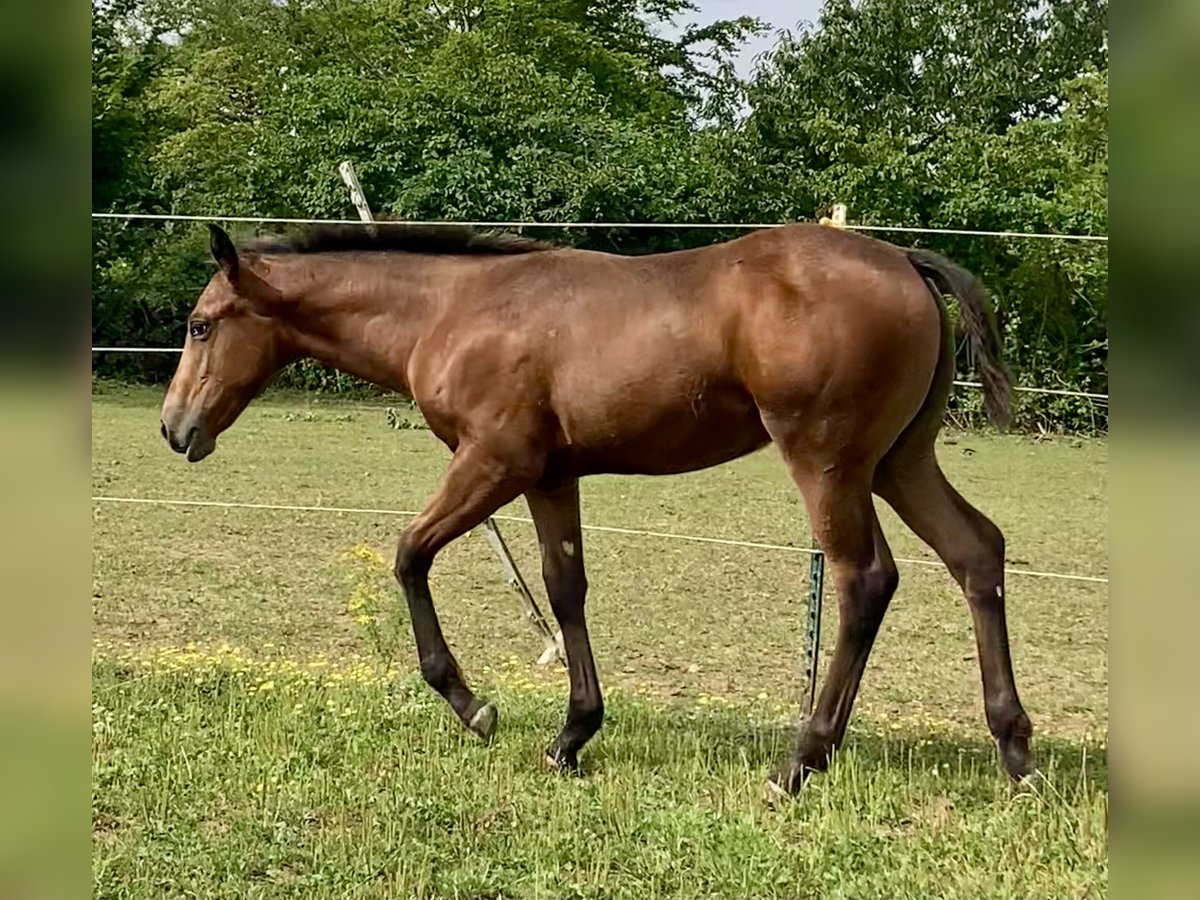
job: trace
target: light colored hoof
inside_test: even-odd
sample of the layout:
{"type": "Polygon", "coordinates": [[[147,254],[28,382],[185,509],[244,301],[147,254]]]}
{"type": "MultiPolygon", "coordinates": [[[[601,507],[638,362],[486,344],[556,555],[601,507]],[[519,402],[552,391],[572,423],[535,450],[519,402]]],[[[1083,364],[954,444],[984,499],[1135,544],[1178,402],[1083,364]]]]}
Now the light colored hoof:
{"type": "Polygon", "coordinates": [[[468,724],[468,729],[486,742],[492,738],[496,728],[498,716],[498,710],[494,703],[489,702],[474,713],[468,724]]]}

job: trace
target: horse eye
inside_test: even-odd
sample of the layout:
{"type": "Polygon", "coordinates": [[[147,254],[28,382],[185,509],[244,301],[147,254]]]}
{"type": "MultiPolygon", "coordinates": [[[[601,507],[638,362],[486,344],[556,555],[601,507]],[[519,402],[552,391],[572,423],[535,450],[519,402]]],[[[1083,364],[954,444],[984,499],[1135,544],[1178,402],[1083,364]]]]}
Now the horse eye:
{"type": "Polygon", "coordinates": [[[207,335],[210,329],[210,324],[202,321],[196,321],[189,324],[189,333],[192,339],[203,340],[207,335]]]}

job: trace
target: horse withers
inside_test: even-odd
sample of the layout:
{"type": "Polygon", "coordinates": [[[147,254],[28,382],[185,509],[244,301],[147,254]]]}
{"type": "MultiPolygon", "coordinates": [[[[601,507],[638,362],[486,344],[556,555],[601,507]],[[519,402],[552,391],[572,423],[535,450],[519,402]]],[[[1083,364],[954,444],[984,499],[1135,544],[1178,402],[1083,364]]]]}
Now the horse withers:
{"type": "Polygon", "coordinates": [[[839,624],[832,661],[813,714],[800,723],[794,751],[768,781],[774,792],[796,792],[809,771],[823,770],[844,732],[871,647],[899,578],[872,503],[877,494],[940,556],[962,589],[973,617],[988,724],[1007,772],[1017,779],[1031,772],[1031,724],[1019,700],[1009,653],[1004,596],[1004,539],[996,526],[958,494],[939,469],[934,447],[954,375],[952,325],[941,295],[956,296],[981,370],[988,412],[1000,424],[1008,415],[1010,386],[994,324],[978,279],[942,257],[837,229],[799,224],[763,230],[705,248],[633,257],[573,249],[454,227],[424,229],[396,224],[367,229],[321,228],[290,239],[258,241],[238,250],[223,230],[211,225],[211,252],[219,267],[188,317],[186,344],[162,409],[161,431],[171,447],[195,463],[213,452],[217,440],[275,372],[293,360],[309,357],[378,385],[412,395],[434,434],[453,452],[442,486],[401,535],[394,569],[408,604],[421,672],[467,728],[486,740],[496,725],[496,708],[473,693],[443,636],[429,590],[428,571],[440,549],[522,494],[535,521],[549,601],[563,636],[571,681],[565,724],[547,752],[552,766],[574,771],[581,748],[601,727],[604,708],[584,616],[586,585],[578,479],[600,473],[662,475],[712,467],[774,442],[795,481],[837,587],[839,624]]]}

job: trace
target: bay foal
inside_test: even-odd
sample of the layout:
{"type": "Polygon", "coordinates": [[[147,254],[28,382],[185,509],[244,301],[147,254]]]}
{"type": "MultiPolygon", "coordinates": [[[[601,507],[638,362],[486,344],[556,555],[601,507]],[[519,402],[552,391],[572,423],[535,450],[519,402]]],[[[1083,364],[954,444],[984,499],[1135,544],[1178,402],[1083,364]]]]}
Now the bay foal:
{"type": "Polygon", "coordinates": [[[522,494],[537,526],[547,593],[569,657],[570,692],[565,725],[547,752],[553,766],[574,770],[580,750],[601,726],[604,708],[584,615],[586,586],[577,479],[596,473],[670,474],[718,465],[774,441],[800,492],[837,587],[839,623],[833,657],[813,715],[801,723],[794,752],[771,777],[776,790],[796,792],[808,772],[823,769],[843,737],[865,664],[899,577],[872,504],[877,494],[942,558],[963,591],[974,622],[987,720],[1008,773],[1016,779],[1030,772],[1030,725],[1014,683],[1005,617],[1003,536],[946,481],[933,448],[954,374],[952,329],[941,294],[956,296],[981,369],[989,413],[998,423],[1008,414],[1009,382],[981,285],[971,274],[933,253],[903,249],[850,232],[802,224],[765,230],[701,249],[635,257],[552,247],[520,238],[477,235],[467,229],[379,225],[375,229],[328,229],[237,249],[223,230],[211,225],[211,251],[219,267],[189,316],[187,342],[163,405],[161,432],[175,450],[198,462],[274,373],[293,360],[307,357],[413,397],[433,432],[453,453],[442,487],[401,535],[394,569],[408,604],[421,672],[465,726],[486,740],[496,725],[496,708],[472,692],[442,633],[429,590],[429,568],[440,549],[522,494]]]}

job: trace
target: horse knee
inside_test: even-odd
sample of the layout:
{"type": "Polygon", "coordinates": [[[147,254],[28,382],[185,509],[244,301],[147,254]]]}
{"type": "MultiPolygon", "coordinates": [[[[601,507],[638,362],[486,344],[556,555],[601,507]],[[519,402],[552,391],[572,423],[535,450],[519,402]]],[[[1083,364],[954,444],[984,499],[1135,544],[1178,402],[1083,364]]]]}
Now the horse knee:
{"type": "Polygon", "coordinates": [[[419,580],[427,576],[431,565],[431,559],[429,555],[421,551],[414,541],[402,537],[397,552],[393,569],[393,573],[400,586],[407,590],[419,580]]]}

